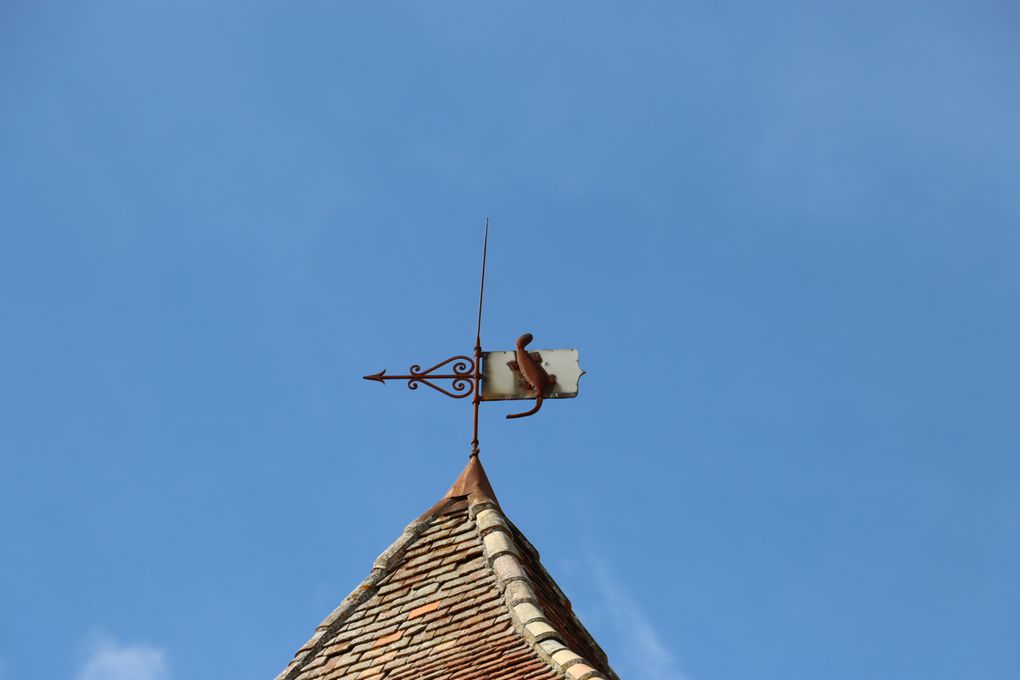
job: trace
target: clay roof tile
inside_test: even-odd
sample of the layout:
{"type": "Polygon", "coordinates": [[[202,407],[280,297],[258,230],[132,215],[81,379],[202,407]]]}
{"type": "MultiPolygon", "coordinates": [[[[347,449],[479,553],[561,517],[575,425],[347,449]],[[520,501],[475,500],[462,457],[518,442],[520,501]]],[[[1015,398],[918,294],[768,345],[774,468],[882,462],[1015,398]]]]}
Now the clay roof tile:
{"type": "Polygon", "coordinates": [[[618,680],[604,654],[573,613],[569,602],[542,566],[537,551],[503,514],[479,459],[472,457],[445,497],[405,529],[402,535],[377,559],[368,577],[318,626],[314,634],[276,680],[337,680],[354,678],[495,680],[568,678],[618,680]]]}

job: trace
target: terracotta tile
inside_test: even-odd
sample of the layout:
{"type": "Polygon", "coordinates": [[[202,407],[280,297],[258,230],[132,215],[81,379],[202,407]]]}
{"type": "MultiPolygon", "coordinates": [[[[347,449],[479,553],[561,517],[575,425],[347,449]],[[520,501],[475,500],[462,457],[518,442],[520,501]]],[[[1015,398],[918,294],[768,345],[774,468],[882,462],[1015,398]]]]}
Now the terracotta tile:
{"type": "Polygon", "coordinates": [[[422,605],[408,612],[407,617],[409,619],[414,619],[423,615],[437,610],[440,607],[441,601],[435,601],[430,603],[422,605]]]}
{"type": "Polygon", "coordinates": [[[573,616],[568,602],[537,562],[537,555],[495,506],[477,513],[475,521],[470,520],[466,503],[445,513],[414,525],[381,558],[387,570],[375,571],[359,599],[349,599],[330,615],[279,680],[347,680],[354,678],[397,680],[554,680],[561,676],[545,655],[555,653],[558,660],[570,659],[571,680],[578,680],[590,668],[600,676],[615,680],[597,647],[573,616]],[[514,629],[512,616],[529,625],[529,639],[557,636],[542,642],[543,652],[514,629]],[[491,568],[485,555],[496,556],[491,568]],[[581,661],[581,655],[596,662],[581,661]]]}
{"type": "Polygon", "coordinates": [[[380,638],[376,641],[374,646],[377,647],[390,644],[398,640],[403,636],[403,630],[399,630],[395,632],[380,638]]]}

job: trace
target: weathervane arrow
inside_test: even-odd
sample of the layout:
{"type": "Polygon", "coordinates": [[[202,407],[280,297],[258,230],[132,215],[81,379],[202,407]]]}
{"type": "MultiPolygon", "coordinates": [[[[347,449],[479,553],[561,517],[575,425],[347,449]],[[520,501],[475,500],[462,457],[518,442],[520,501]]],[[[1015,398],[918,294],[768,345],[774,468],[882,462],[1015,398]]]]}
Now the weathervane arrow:
{"type": "Polygon", "coordinates": [[[475,361],[467,356],[459,355],[450,358],[428,369],[423,371],[419,365],[411,366],[407,375],[397,375],[387,376],[385,369],[379,373],[363,376],[365,380],[377,381],[384,384],[388,380],[406,380],[410,389],[417,389],[419,384],[424,384],[436,390],[454,398],[463,398],[475,393],[475,361]],[[431,382],[435,380],[447,380],[452,380],[449,391],[431,382]],[[445,374],[435,373],[438,369],[452,363],[451,369],[453,373],[445,374]]]}
{"type": "Polygon", "coordinates": [[[408,374],[388,376],[385,369],[377,373],[363,376],[363,379],[382,383],[391,380],[404,380],[410,389],[416,390],[421,383],[456,400],[473,395],[473,435],[471,457],[479,454],[478,415],[480,403],[484,401],[535,400],[534,406],[529,411],[506,415],[508,419],[526,417],[537,413],[545,399],[572,398],[577,396],[579,379],[585,372],[579,368],[578,352],[572,349],[550,350],[526,350],[533,338],[529,332],[517,338],[515,351],[482,351],[480,338],[489,224],[486,219],[483,246],[482,269],[474,356],[456,355],[424,370],[417,364],[410,366],[408,374]],[[446,389],[434,381],[450,381],[446,389]]]}

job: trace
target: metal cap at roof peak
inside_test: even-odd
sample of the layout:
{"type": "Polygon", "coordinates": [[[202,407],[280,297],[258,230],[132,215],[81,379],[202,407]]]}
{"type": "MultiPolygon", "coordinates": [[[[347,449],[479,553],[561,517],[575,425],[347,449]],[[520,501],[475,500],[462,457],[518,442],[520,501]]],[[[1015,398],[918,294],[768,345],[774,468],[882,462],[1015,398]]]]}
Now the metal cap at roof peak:
{"type": "Polygon", "coordinates": [[[468,497],[473,503],[486,499],[498,505],[498,501],[478,456],[472,454],[467,464],[443,499],[451,499],[461,497],[468,497]]]}

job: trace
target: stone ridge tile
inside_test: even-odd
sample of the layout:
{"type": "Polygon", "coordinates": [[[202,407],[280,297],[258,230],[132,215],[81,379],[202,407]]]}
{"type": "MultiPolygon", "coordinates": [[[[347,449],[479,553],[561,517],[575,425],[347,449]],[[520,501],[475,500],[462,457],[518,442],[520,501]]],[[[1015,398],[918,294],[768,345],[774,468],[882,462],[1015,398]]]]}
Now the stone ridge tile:
{"type": "Polygon", "coordinates": [[[592,678],[602,678],[601,674],[596,669],[582,663],[578,663],[566,669],[567,677],[571,680],[588,680],[592,678]]]}
{"type": "MultiPolygon", "coordinates": [[[[522,550],[519,560],[526,578],[531,585],[537,605],[545,614],[549,625],[555,630],[566,647],[581,655],[587,663],[595,665],[597,670],[610,676],[604,653],[591,638],[574,616],[569,602],[540,565],[534,563],[534,557],[530,550],[522,550]]],[[[519,533],[515,528],[513,539],[519,540],[519,533]]],[[[509,592],[516,584],[511,583],[506,586],[509,592]]]]}
{"type": "Polygon", "coordinates": [[[486,509],[477,513],[475,517],[475,521],[480,531],[484,533],[495,528],[507,529],[507,522],[499,512],[493,509],[486,509]]]}
{"type": "Polygon", "coordinates": [[[498,584],[486,563],[481,539],[468,519],[465,507],[458,512],[444,515],[420,533],[374,595],[365,600],[300,673],[300,680],[348,680],[354,678],[385,678],[391,680],[553,680],[560,677],[514,630],[498,584]]]}

